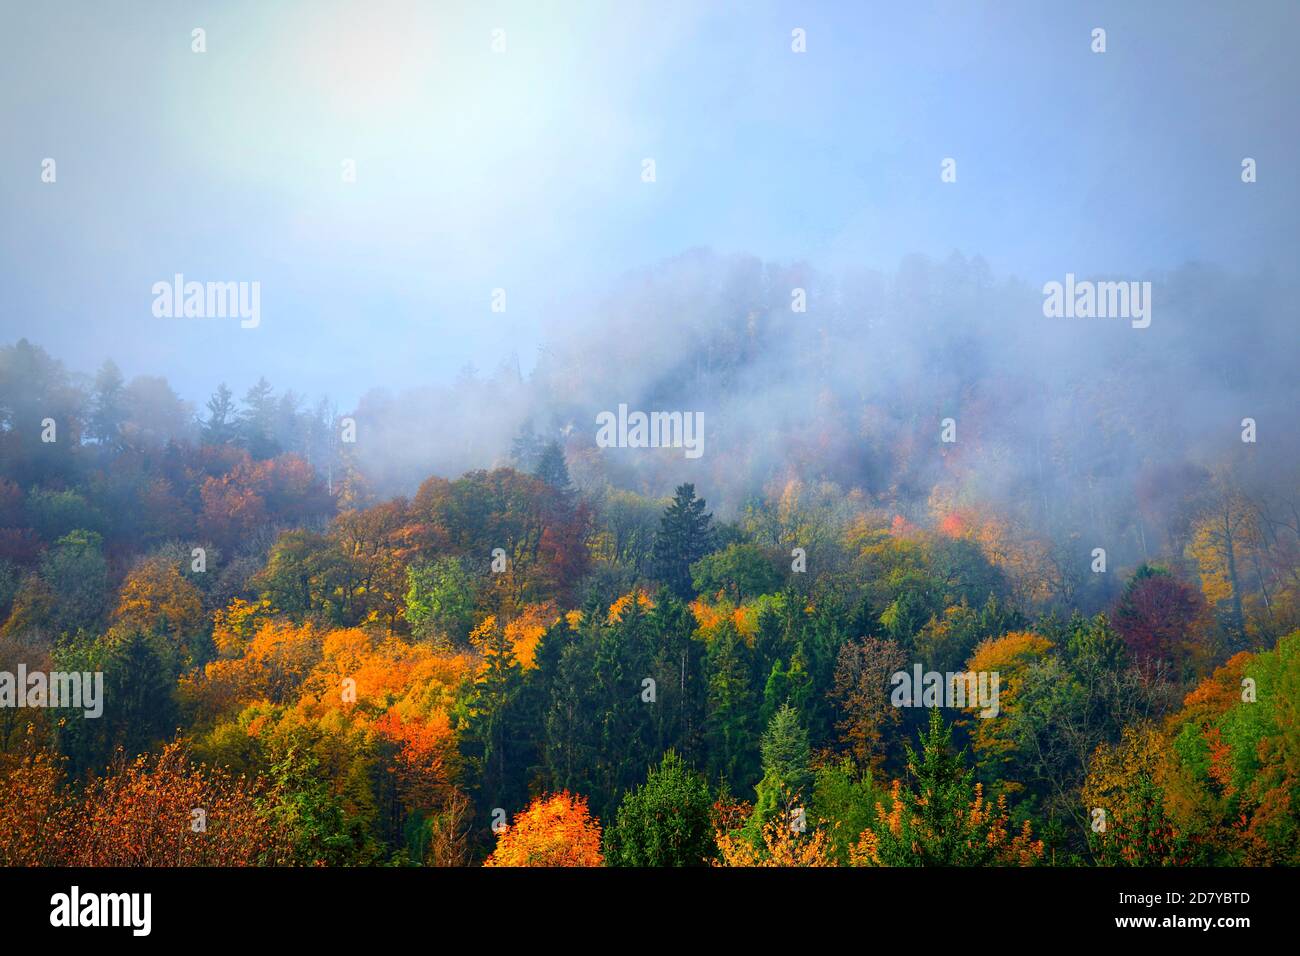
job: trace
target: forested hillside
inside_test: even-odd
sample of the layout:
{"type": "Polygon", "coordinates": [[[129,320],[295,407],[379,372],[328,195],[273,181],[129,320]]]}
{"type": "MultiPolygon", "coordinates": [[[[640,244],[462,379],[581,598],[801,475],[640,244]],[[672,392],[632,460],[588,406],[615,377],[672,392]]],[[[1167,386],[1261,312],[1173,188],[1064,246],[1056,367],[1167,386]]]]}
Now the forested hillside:
{"type": "MultiPolygon", "coordinates": [[[[410,452],[375,409],[348,414],[260,382],[238,399],[223,385],[197,410],[160,377],[125,378],[112,363],[84,377],[26,339],[0,348],[0,672],[103,672],[103,714],[40,706],[0,708],[0,864],[91,865],[1247,865],[1300,863],[1300,502],[1293,461],[1229,441],[1199,459],[1133,455],[1102,423],[1092,448],[1115,451],[1069,464],[1061,487],[1035,476],[1033,502],[979,486],[979,463],[996,459],[977,426],[950,448],[939,444],[941,411],[920,413],[908,443],[867,395],[856,408],[840,382],[824,385],[826,434],[808,434],[783,465],[756,467],[732,438],[711,449],[694,480],[681,480],[681,450],[656,450],[633,468],[624,448],[603,461],[581,396],[516,418],[510,451],[476,453],[487,468],[424,476],[404,493],[391,461],[410,452]],[[995,706],[935,698],[899,705],[895,674],[996,674],[995,706]],[[859,436],[862,448],[892,445],[855,463],[842,454],[859,436]],[[1095,497],[1123,487],[1123,507],[1095,497]]],[[[1044,447],[1037,475],[1065,461],[1044,447]]],[[[731,368],[744,365],[740,340],[730,343],[731,368]]],[[[740,395],[742,374],[720,391],[740,395]]]]}

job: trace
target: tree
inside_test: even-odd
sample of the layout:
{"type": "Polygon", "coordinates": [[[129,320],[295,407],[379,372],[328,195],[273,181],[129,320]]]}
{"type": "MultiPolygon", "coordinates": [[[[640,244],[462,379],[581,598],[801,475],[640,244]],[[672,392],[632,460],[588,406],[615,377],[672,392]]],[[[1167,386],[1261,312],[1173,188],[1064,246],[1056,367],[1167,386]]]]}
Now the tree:
{"type": "Polygon", "coordinates": [[[723,550],[706,556],[690,567],[695,592],[709,596],[722,595],[737,603],[780,590],[781,580],[770,558],[755,545],[746,543],[733,543],[723,550]]]}
{"type": "Polygon", "coordinates": [[[752,683],[748,649],[733,625],[728,624],[711,640],[708,652],[708,715],[706,721],[706,737],[710,761],[710,772],[714,779],[723,779],[746,792],[758,776],[758,763],[755,742],[754,722],[757,702],[752,683]]]}
{"type": "Polygon", "coordinates": [[[453,643],[463,643],[467,638],[472,624],[476,601],[475,579],[467,572],[460,558],[449,555],[430,562],[418,562],[407,566],[406,618],[416,636],[426,639],[446,639],[453,643]]]}
{"type": "Polygon", "coordinates": [[[463,737],[463,747],[477,769],[480,796],[491,806],[507,806],[522,795],[522,771],[528,764],[529,736],[521,725],[519,704],[523,683],[522,673],[509,638],[494,616],[489,616],[471,633],[471,640],[482,656],[483,664],[470,701],[468,718],[463,737]]]}
{"type": "Polygon", "coordinates": [[[108,597],[107,564],[103,554],[101,535],[93,531],[75,530],[59,539],[42,557],[40,565],[41,578],[55,596],[57,603],[51,621],[56,631],[73,633],[80,628],[92,629],[103,616],[108,597]]]}
{"type": "Polygon", "coordinates": [[[124,380],[116,364],[107,359],[96,374],[92,402],[92,410],[88,430],[89,434],[103,446],[116,447],[125,416],[124,401],[124,380]]]}
{"type": "Polygon", "coordinates": [[[259,597],[275,610],[297,619],[312,616],[337,624],[354,623],[346,620],[349,592],[348,583],[355,573],[347,558],[337,550],[326,536],[308,531],[291,531],[281,534],[272,548],[265,565],[252,582],[259,590],[259,597]]]}
{"type": "Polygon", "coordinates": [[[601,849],[601,825],[589,814],[586,798],[563,792],[536,797],[523,812],[519,813],[499,835],[496,848],[483,864],[490,867],[586,867],[601,866],[604,861],[601,849]]]}
{"type": "Polygon", "coordinates": [[[705,780],[689,768],[673,750],[668,750],[658,768],[650,767],[645,783],[625,795],[619,807],[615,824],[606,831],[605,854],[607,864],[616,866],[673,867],[704,865],[716,855],[713,825],[713,802],[705,780]]]}
{"type": "Polygon", "coordinates": [[[1115,628],[1123,638],[1131,657],[1140,662],[1164,661],[1173,665],[1179,672],[1195,650],[1195,628],[1204,610],[1204,602],[1199,592],[1177,580],[1165,569],[1143,563],[1128,582],[1112,616],[1115,628]]]}
{"type": "Polygon", "coordinates": [[[274,438],[274,432],[277,416],[277,405],[272,386],[264,377],[260,377],[248,390],[243,399],[244,408],[239,417],[237,431],[243,445],[255,459],[272,458],[280,449],[274,438]]]}
{"type": "Polygon", "coordinates": [[[553,440],[545,445],[533,470],[534,476],[559,492],[566,500],[572,498],[574,492],[563,449],[558,441],[553,440]]]}
{"type": "Polygon", "coordinates": [[[685,600],[693,596],[690,567],[712,550],[715,534],[712,524],[712,515],[705,512],[706,501],[696,497],[693,483],[686,483],[677,487],[673,501],[662,516],[659,529],[653,542],[652,557],[656,577],[680,599],[685,600]]]}
{"type": "Polygon", "coordinates": [[[1185,835],[1178,832],[1167,810],[1163,780],[1168,762],[1165,757],[1169,741],[1156,729],[1148,725],[1125,727],[1120,743],[1115,745],[1103,744],[1094,756],[1081,796],[1083,804],[1100,828],[1091,830],[1090,840],[1095,858],[1100,865],[1145,867],[1189,863],[1190,844],[1185,835]]]}
{"type": "Polygon", "coordinates": [[[207,400],[208,417],[200,423],[201,440],[206,444],[217,445],[229,444],[236,437],[237,413],[231,391],[224,382],[218,386],[217,391],[207,400]]]}
{"type": "Polygon", "coordinates": [[[165,379],[157,376],[136,376],[127,386],[123,395],[126,417],[120,428],[123,444],[136,449],[161,448],[169,441],[188,438],[192,432],[193,406],[177,396],[165,379]]]}
{"type": "Polygon", "coordinates": [[[773,818],[763,828],[757,844],[747,836],[718,829],[716,836],[719,852],[715,865],[729,867],[829,867],[836,865],[827,834],[824,830],[808,829],[802,832],[785,820],[773,818]]]}
{"type": "Polygon", "coordinates": [[[907,784],[895,779],[889,798],[890,807],[878,806],[877,816],[850,853],[854,865],[881,866],[943,866],[1034,865],[1043,855],[1043,843],[1033,840],[1027,819],[1018,834],[1011,836],[1005,795],[992,804],[983,796],[983,784],[973,783],[973,771],[965,767],[965,753],[952,750],[952,730],[945,724],[937,708],[930,711],[929,731],[923,735],[921,755],[907,745],[907,784]]]}
{"type": "Polygon", "coordinates": [[[986,640],[979,645],[966,665],[966,671],[998,676],[998,716],[994,719],[977,719],[972,734],[973,747],[980,756],[983,766],[991,773],[1000,773],[1012,768],[1019,749],[1021,726],[1018,719],[1022,714],[1023,692],[1027,686],[1062,689],[1060,681],[1034,681],[1034,677],[1041,669],[1054,667],[1053,644],[1040,635],[1025,630],[986,640]]]}
{"type": "Polygon", "coordinates": [[[870,638],[864,638],[843,644],[838,655],[832,694],[844,716],[836,726],[857,761],[865,766],[879,767],[885,756],[884,729],[897,726],[900,722],[899,709],[890,705],[890,677],[905,666],[905,654],[895,641],[870,638]]]}
{"type": "Polygon", "coordinates": [[[200,649],[199,638],[205,637],[206,619],[202,605],[202,592],[182,575],[176,566],[162,559],[155,558],[142,562],[130,572],[122,586],[114,618],[116,624],[132,631],[165,633],[191,657],[200,649]]]}
{"type": "Polygon", "coordinates": [[[1225,607],[1224,622],[1233,650],[1245,649],[1247,639],[1247,626],[1245,618],[1242,565],[1246,552],[1259,534],[1254,516],[1241,495],[1224,480],[1218,480],[1215,491],[1209,493],[1194,524],[1192,538],[1186,550],[1199,567],[1206,604],[1213,608],[1225,607]]]}
{"type": "Polygon", "coordinates": [[[801,724],[798,713],[787,702],[774,714],[762,738],[761,747],[763,775],[756,788],[757,796],[750,828],[757,836],[772,818],[788,822],[792,813],[801,809],[806,813],[805,801],[809,791],[812,778],[809,768],[811,754],[806,727],[801,724]]]}
{"type": "Polygon", "coordinates": [[[83,867],[198,866],[237,866],[274,865],[288,862],[284,834],[258,804],[264,783],[191,763],[181,743],[168,743],[155,758],[144,754],[129,762],[123,761],[88,786],[80,804],[69,815],[67,847],[61,865],[83,867]],[[194,810],[201,810],[202,818],[195,819],[194,810]]]}
{"type": "Polygon", "coordinates": [[[815,770],[809,824],[827,832],[829,851],[838,865],[848,865],[852,846],[863,832],[867,830],[876,816],[877,808],[886,797],[875,784],[870,770],[860,771],[850,756],[844,756],[839,761],[825,763],[815,770]]]}
{"type": "Polygon", "coordinates": [[[544,449],[542,441],[536,434],[532,418],[528,420],[521,425],[516,437],[512,440],[511,455],[511,461],[516,469],[525,472],[534,472],[544,449]]]}
{"type": "Polygon", "coordinates": [[[132,760],[120,754],[108,772],[94,776],[83,789],[66,786],[64,762],[28,744],[0,773],[0,865],[49,865],[70,867],[219,866],[278,865],[289,861],[283,834],[262,807],[263,780],[234,776],[219,769],[193,764],[180,743],[168,743],[157,756],[142,755],[132,760]]]}

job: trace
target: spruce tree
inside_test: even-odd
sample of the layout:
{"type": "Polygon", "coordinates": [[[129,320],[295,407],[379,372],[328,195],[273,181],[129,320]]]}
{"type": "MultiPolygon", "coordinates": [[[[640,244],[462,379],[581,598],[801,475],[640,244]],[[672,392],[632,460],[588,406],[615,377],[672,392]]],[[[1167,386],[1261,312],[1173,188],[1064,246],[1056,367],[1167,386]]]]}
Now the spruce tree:
{"type": "Polygon", "coordinates": [[[272,457],[280,451],[274,437],[274,427],[277,409],[272,387],[265,378],[260,378],[247,392],[243,400],[245,408],[239,419],[238,429],[242,442],[252,456],[259,459],[272,457]]]}
{"type": "Polygon", "coordinates": [[[757,798],[751,822],[751,830],[756,836],[761,834],[765,825],[775,816],[786,816],[795,808],[801,806],[808,793],[812,778],[809,769],[811,753],[807,731],[801,723],[798,712],[787,703],[782,705],[772,717],[764,734],[761,745],[763,776],[757,786],[757,798]]]}
{"type": "Polygon", "coordinates": [[[663,515],[652,546],[652,560],[657,578],[681,600],[689,600],[694,594],[690,566],[713,550],[715,535],[711,514],[705,513],[706,501],[696,497],[693,483],[686,483],[677,487],[673,501],[663,515]]]}
{"type": "Polygon", "coordinates": [[[754,741],[757,734],[754,725],[758,701],[752,682],[749,650],[733,624],[727,623],[709,644],[707,743],[712,778],[726,780],[739,794],[747,792],[758,776],[758,763],[754,741]]]}
{"type": "Polygon", "coordinates": [[[574,493],[563,449],[558,441],[552,440],[542,450],[533,473],[535,477],[566,495],[574,493]]]}
{"type": "Polygon", "coordinates": [[[235,437],[236,419],[237,415],[232,393],[224,382],[219,385],[217,391],[207,400],[208,418],[200,423],[202,441],[206,444],[216,445],[228,443],[235,437]]]}

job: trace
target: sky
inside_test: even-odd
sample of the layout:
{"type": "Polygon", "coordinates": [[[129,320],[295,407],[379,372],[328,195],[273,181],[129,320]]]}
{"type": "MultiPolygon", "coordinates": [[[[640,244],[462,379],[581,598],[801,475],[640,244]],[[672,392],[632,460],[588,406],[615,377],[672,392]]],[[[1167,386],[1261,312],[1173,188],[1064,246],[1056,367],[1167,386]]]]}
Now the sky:
{"type": "Polygon", "coordinates": [[[0,341],[28,337],[80,372],[112,357],[127,375],[164,374],[179,394],[198,404],[223,380],[240,393],[259,376],[312,397],[328,394],[346,407],[373,386],[404,388],[452,380],[467,363],[487,371],[515,355],[526,375],[540,352],[629,274],[698,248],[832,270],[897,268],[906,255],[983,257],[994,274],[1038,285],[1071,273],[1127,279],[1201,262],[1242,274],[1295,273],[1297,262],[1297,33],[1300,3],[1065,3],[463,2],[0,3],[0,341]],[[262,322],[154,317],[152,285],[179,272],[188,280],[260,282],[262,322]],[[1242,158],[1257,160],[1258,182],[1241,183],[1242,158]],[[957,182],[940,181],[943,159],[956,159],[957,182]],[[56,160],[56,182],[41,182],[43,159],[56,160]],[[206,53],[192,52],[193,29],[206,30],[206,53]],[[1106,52],[1091,51],[1095,27],[1106,29],[1106,52]],[[806,53],[792,52],[792,30],[806,31],[806,53]],[[505,289],[505,312],[492,311],[493,289],[505,289]],[[356,182],[343,182],[343,161],[355,161],[356,182]],[[655,182],[643,182],[643,160],[654,159],[655,182]]]}

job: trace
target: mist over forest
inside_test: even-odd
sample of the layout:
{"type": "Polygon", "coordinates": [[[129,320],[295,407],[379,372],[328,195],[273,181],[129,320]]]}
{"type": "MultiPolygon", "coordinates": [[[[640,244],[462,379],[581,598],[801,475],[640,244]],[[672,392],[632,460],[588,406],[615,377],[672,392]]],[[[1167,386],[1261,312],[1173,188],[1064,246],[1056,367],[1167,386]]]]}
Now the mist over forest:
{"type": "MultiPolygon", "coordinates": [[[[451,381],[397,390],[375,384],[352,409],[266,380],[223,412],[232,428],[253,401],[263,435],[251,450],[300,453],[332,485],[347,473],[368,501],[413,494],[424,479],[499,467],[532,468],[526,448],[560,442],[576,486],[597,501],[616,489],[664,500],[683,481],[693,482],[719,518],[737,521],[755,501],[778,499],[788,489],[929,525],[966,510],[1011,522],[1022,534],[1041,538],[1058,563],[1084,565],[1092,548],[1103,545],[1122,568],[1181,554],[1196,507],[1216,489],[1236,488],[1284,513],[1300,479],[1298,436],[1286,424],[1294,409],[1294,349],[1289,310],[1296,284],[1272,272],[1245,276],[1198,263],[1153,276],[1153,321],[1141,330],[1118,318],[1047,318],[1040,288],[1020,279],[994,276],[981,258],[908,256],[892,274],[863,269],[833,277],[812,268],[694,250],[618,281],[573,309],[525,375],[517,355],[489,356],[451,381]],[[691,460],[678,448],[598,448],[596,414],[618,408],[704,413],[704,455],[691,460]],[[342,445],[336,433],[343,417],[356,421],[356,444],[342,445]],[[1258,422],[1259,442],[1242,443],[1243,418],[1258,422]],[[941,442],[942,420],[955,422],[955,442],[941,442]],[[794,290],[803,290],[807,311],[792,308],[794,290]]],[[[125,384],[128,432],[157,447],[172,439],[195,441],[212,430],[213,406],[196,409],[172,392],[163,369],[125,384]]],[[[22,366],[12,359],[1,384],[11,433],[26,410],[95,402],[96,375],[73,369],[49,382],[25,382],[22,366]]],[[[1112,587],[1087,600],[1091,607],[1114,597],[1112,587]]]]}
{"type": "MultiPolygon", "coordinates": [[[[16,6],[0,10],[0,210],[0,867],[1240,867],[1300,865],[1300,449],[1295,303],[1300,302],[1296,4],[1116,3],[1069,7],[1031,2],[474,4],[323,0],[309,4],[16,6]]],[[[942,889],[906,893],[926,908],[942,889]]]]}

